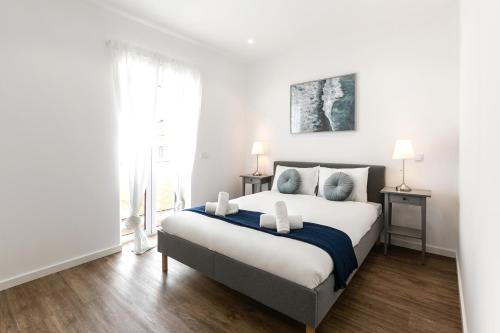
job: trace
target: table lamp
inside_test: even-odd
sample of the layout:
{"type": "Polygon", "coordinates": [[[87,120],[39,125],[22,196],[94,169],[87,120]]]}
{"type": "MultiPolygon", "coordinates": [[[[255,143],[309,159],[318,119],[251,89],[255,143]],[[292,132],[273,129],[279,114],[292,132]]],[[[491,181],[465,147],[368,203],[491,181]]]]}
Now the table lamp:
{"type": "Polygon", "coordinates": [[[415,155],[411,140],[396,140],[395,146],[392,158],[394,159],[398,159],[403,161],[403,179],[402,184],[396,187],[396,191],[406,192],[410,192],[411,188],[405,184],[405,160],[414,159],[415,155]]]}
{"type": "Polygon", "coordinates": [[[265,152],[264,151],[263,143],[259,141],[254,141],[252,147],[251,154],[257,156],[257,166],[256,171],[252,174],[255,176],[260,176],[263,174],[259,172],[259,164],[258,166],[259,160],[259,155],[261,155],[265,152]]]}

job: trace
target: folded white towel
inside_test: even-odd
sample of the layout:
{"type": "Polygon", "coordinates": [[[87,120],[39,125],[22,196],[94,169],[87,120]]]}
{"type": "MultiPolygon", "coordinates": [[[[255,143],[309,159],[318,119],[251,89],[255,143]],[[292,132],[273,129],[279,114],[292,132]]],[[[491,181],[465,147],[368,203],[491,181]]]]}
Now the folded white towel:
{"type": "Polygon", "coordinates": [[[215,213],[215,215],[220,216],[225,216],[227,212],[229,204],[229,194],[226,192],[219,192],[218,197],[217,207],[215,213]]]}
{"type": "MultiPolygon", "coordinates": [[[[260,227],[272,229],[276,229],[276,216],[275,216],[271,214],[262,214],[260,217],[260,227]]],[[[290,224],[290,229],[302,229],[303,227],[303,220],[301,215],[288,215],[288,219],[290,224]]]]}
{"type": "MultiPolygon", "coordinates": [[[[207,202],[205,205],[205,212],[209,214],[215,214],[217,207],[218,203],[216,202],[207,202]]],[[[225,215],[229,215],[238,213],[239,209],[238,204],[229,202],[228,204],[228,208],[225,214],[225,215]]]]}
{"type": "Polygon", "coordinates": [[[278,201],[274,204],[276,219],[276,228],[278,233],[289,233],[290,231],[290,223],[288,218],[288,214],[286,205],[284,201],[278,201]]]}

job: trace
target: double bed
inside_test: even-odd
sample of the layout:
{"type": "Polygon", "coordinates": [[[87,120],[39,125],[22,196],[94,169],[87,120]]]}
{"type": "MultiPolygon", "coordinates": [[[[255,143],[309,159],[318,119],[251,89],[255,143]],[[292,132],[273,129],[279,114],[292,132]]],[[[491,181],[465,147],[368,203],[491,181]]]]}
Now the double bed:
{"type": "MultiPolygon", "coordinates": [[[[216,218],[189,211],[182,211],[164,220],[162,226],[163,230],[158,232],[158,250],[163,256],[163,270],[167,272],[167,257],[173,258],[207,275],[211,278],[305,324],[307,332],[313,332],[323,319],[344,289],[334,290],[335,281],[333,260],[324,250],[308,243],[289,238],[277,236],[226,222],[216,218]]],[[[381,166],[275,161],[274,168],[281,166],[301,168],[319,166],[331,168],[357,168],[369,166],[367,186],[368,202],[344,201],[340,202],[330,201],[314,195],[284,194],[274,191],[267,191],[238,198],[230,201],[237,203],[240,209],[265,213],[272,213],[274,203],[279,200],[285,201],[289,214],[301,214],[304,220],[334,228],[342,231],[349,236],[359,265],[361,265],[378,238],[383,227],[382,206],[383,197],[379,193],[385,184],[385,167],[381,166]]]]}

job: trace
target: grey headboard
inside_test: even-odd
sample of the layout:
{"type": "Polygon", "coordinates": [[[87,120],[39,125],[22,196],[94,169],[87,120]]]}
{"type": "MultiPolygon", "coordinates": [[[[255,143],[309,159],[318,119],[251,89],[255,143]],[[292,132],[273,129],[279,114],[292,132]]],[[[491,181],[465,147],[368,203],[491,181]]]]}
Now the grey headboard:
{"type": "Polygon", "coordinates": [[[323,167],[334,168],[352,168],[369,167],[368,180],[367,189],[368,201],[372,202],[383,203],[383,195],[379,193],[385,185],[385,166],[371,165],[349,164],[310,162],[282,161],[275,161],[273,170],[275,174],[276,166],[279,165],[290,167],[313,167],[319,165],[323,167]]]}

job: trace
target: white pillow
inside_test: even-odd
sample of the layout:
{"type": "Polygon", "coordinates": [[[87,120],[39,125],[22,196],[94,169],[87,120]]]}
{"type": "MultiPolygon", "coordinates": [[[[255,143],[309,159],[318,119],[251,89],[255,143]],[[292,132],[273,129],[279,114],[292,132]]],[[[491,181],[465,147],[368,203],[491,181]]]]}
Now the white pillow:
{"type": "Polygon", "coordinates": [[[319,166],[310,168],[301,168],[289,167],[278,165],[276,168],[272,187],[272,191],[279,192],[277,185],[278,178],[285,170],[289,169],[293,169],[297,170],[301,178],[301,182],[296,194],[301,194],[316,195],[316,187],[318,183],[319,166]]]}
{"type": "Polygon", "coordinates": [[[369,167],[361,168],[353,168],[339,169],[320,167],[319,174],[319,181],[318,196],[324,197],[324,184],[327,179],[334,173],[339,172],[343,172],[352,177],[354,183],[354,187],[352,192],[346,200],[346,201],[350,201],[367,202],[367,187],[368,173],[369,167]]]}

